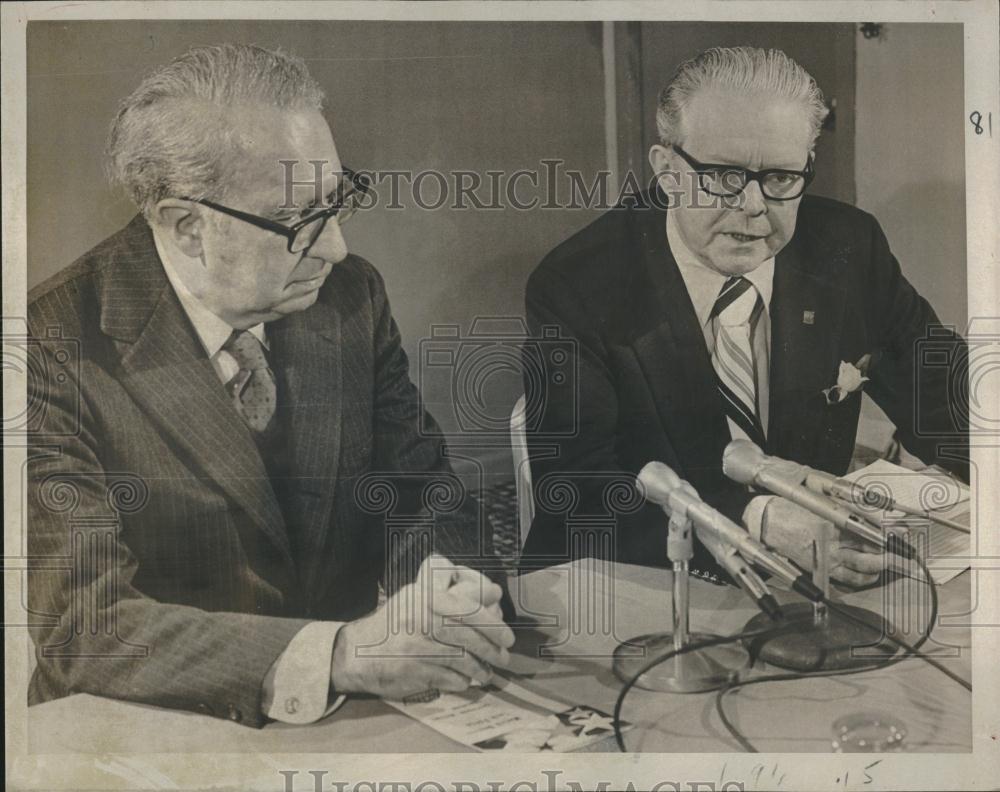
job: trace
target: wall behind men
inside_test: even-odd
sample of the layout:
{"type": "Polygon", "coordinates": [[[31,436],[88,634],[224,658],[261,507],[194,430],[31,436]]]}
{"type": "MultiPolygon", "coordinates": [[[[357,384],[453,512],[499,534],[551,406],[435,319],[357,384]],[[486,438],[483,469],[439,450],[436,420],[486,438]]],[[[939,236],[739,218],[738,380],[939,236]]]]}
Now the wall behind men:
{"type": "MultiPolygon", "coordinates": [[[[28,30],[28,285],[42,281],[126,223],[135,211],[128,200],[108,187],[101,168],[105,133],[119,102],[136,86],[144,74],[194,45],[231,41],[281,47],[303,58],[329,97],[327,114],[343,163],[354,169],[424,171],[535,171],[544,184],[544,159],[561,159],[560,172],[576,168],[589,176],[605,166],[601,23],[239,22],[123,22],[30,23],[28,30]]],[[[477,316],[522,316],[526,277],[548,250],[599,215],[598,209],[476,210],[419,209],[404,186],[400,199],[406,210],[388,210],[388,181],[379,207],[353,218],[344,233],[351,250],[372,261],[383,274],[411,363],[411,372],[433,413],[449,432],[460,428],[453,414],[455,373],[439,367],[420,377],[420,340],[431,336],[433,325],[456,324],[465,337],[477,316]]],[[[484,405],[473,417],[507,417],[521,389],[519,372],[511,366],[490,375],[484,405]]],[[[429,176],[422,182],[425,202],[436,203],[439,183],[429,176]]],[[[486,330],[516,333],[517,327],[493,322],[486,330]]],[[[541,194],[522,181],[521,200],[541,194]]],[[[556,202],[567,202],[564,179],[556,202]]]]}
{"type": "Polygon", "coordinates": [[[878,38],[866,39],[859,35],[857,46],[856,176],[858,206],[877,216],[908,279],[934,306],[941,320],[964,330],[967,319],[967,289],[964,129],[963,28],[957,24],[885,24],[878,38]]]}

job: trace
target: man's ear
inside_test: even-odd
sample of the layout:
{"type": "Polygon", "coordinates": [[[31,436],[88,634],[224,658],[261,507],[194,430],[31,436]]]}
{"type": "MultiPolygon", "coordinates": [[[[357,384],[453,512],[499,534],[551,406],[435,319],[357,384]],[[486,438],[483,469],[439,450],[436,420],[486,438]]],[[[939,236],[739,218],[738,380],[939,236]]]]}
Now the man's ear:
{"type": "Polygon", "coordinates": [[[654,144],[650,149],[648,153],[648,160],[652,168],[654,173],[661,182],[661,186],[666,192],[666,185],[662,182],[666,177],[676,188],[676,178],[677,174],[676,157],[671,147],[660,144],[654,144]]]}
{"type": "Polygon", "coordinates": [[[669,169],[671,165],[671,150],[660,144],[654,144],[650,149],[648,153],[648,160],[655,174],[659,177],[664,171],[669,169]]]}
{"type": "Polygon", "coordinates": [[[648,152],[648,160],[656,177],[660,190],[667,198],[668,203],[672,207],[677,205],[678,201],[686,196],[680,172],[676,166],[675,155],[671,148],[655,143],[648,152]]]}
{"type": "Polygon", "coordinates": [[[181,199],[168,198],[160,201],[154,207],[152,221],[161,232],[170,237],[174,244],[186,255],[192,258],[200,257],[203,252],[202,236],[205,222],[201,212],[194,202],[181,199]]]}

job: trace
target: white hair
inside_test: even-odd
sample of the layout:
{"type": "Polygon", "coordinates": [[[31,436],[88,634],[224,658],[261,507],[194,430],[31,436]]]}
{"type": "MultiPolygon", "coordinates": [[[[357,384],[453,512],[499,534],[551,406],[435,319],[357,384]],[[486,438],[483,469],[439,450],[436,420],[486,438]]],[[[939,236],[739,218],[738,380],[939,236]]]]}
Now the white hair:
{"type": "Polygon", "coordinates": [[[232,121],[231,108],[256,104],[286,109],[322,110],[324,95],[302,60],[281,51],[240,44],[196,47],[147,76],[130,96],[123,101],[112,124],[107,147],[109,173],[112,181],[123,186],[148,219],[157,202],[170,196],[195,199],[224,197],[233,180],[243,148],[241,131],[232,121]]]}
{"type": "Polygon", "coordinates": [[[810,148],[814,147],[824,120],[829,112],[817,83],[805,69],[780,50],[742,46],[730,48],[712,48],[681,64],[668,84],[659,95],[656,119],[659,137],[663,145],[681,144],[683,112],[700,90],[722,89],[749,96],[760,97],[775,97],[801,103],[807,112],[811,131],[810,148]]]}

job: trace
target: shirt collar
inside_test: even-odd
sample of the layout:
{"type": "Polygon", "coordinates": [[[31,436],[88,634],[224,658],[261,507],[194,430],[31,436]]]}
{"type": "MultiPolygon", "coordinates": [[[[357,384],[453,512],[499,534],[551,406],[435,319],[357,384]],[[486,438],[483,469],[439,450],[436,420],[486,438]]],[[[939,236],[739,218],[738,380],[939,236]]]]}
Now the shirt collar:
{"type": "MultiPolygon", "coordinates": [[[[721,289],[728,277],[709,268],[702,264],[684,242],[673,213],[668,210],[666,224],[667,242],[677,264],[698,318],[699,326],[703,327],[707,324],[713,307],[721,289]]],[[[773,288],[774,258],[770,257],[755,269],[743,276],[756,288],[762,299],[765,309],[769,313],[769,306],[773,288]]]]}
{"type": "MultiPolygon", "coordinates": [[[[193,326],[209,358],[213,358],[224,346],[235,329],[207,308],[204,303],[191,293],[180,278],[175,262],[177,256],[181,255],[161,239],[157,231],[153,229],[154,244],[167,276],[189,320],[193,326]]],[[[267,349],[267,344],[263,322],[248,329],[267,349]]]]}

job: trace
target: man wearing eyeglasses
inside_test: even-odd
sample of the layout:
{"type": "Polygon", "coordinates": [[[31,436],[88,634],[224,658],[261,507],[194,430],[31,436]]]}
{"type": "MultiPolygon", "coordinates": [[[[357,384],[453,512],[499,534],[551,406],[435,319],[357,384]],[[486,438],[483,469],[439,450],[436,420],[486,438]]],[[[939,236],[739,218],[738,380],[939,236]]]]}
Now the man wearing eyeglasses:
{"type": "MultiPolygon", "coordinates": [[[[657,117],[660,142],[649,151],[658,189],[610,212],[550,253],[529,279],[526,301],[528,320],[535,334],[553,325],[578,342],[578,371],[572,384],[525,389],[545,402],[528,407],[545,418],[530,442],[534,481],[552,473],[638,472],[648,461],[664,461],[694,485],[704,499],[804,567],[811,568],[818,518],[782,498],[756,496],[722,475],[721,453],[733,438],[748,438],[770,454],[843,475],[853,454],[861,400],[860,384],[893,421],[905,447],[928,464],[940,463],[968,479],[967,437],[955,423],[956,394],[948,393],[947,367],[914,371],[918,343],[938,321],[930,305],[907,283],[875,219],[852,207],[805,193],[817,166],[813,149],[827,111],[814,79],[782,52],[742,47],[710,50],[683,64],[660,96],[657,117]],[[950,440],[951,455],[938,453],[941,440],[950,440]]],[[[648,505],[637,512],[616,515],[616,558],[633,563],[664,563],[664,518],[658,507],[648,505]]],[[[830,543],[832,575],[848,586],[874,583],[883,565],[874,548],[840,535],[830,543]]],[[[569,548],[565,518],[539,502],[521,560],[528,567],[534,558],[560,560],[569,548]]],[[[578,518],[608,510],[600,499],[601,476],[581,476],[578,518]]],[[[526,373],[546,366],[535,345],[525,345],[526,373]]],[[[700,547],[694,564],[707,574],[719,571],[700,547]]],[[[962,353],[962,340],[952,336],[956,352],[962,353]]]]}
{"type": "Polygon", "coordinates": [[[483,683],[508,660],[513,637],[501,613],[502,587],[468,565],[490,567],[489,527],[448,466],[432,418],[421,410],[381,277],[369,263],[349,253],[340,227],[363,202],[368,183],[342,165],[322,111],[323,94],[300,60],[254,46],[198,47],[147,77],[121,107],[109,136],[112,171],[142,211],[130,224],[30,294],[29,320],[38,370],[68,373],[30,381],[29,396],[42,415],[29,456],[29,555],[71,561],[73,569],[43,564],[29,572],[29,598],[38,663],[29,692],[30,704],[81,692],[188,710],[259,727],[269,718],[295,723],[315,722],[352,692],[398,698],[483,683]],[[431,513],[423,497],[428,487],[451,487],[445,509],[431,513]],[[431,529],[387,534],[386,508],[398,522],[431,529]],[[67,339],[78,340],[77,366],[60,357],[67,339]],[[377,610],[380,583],[389,599],[377,610]]]}

